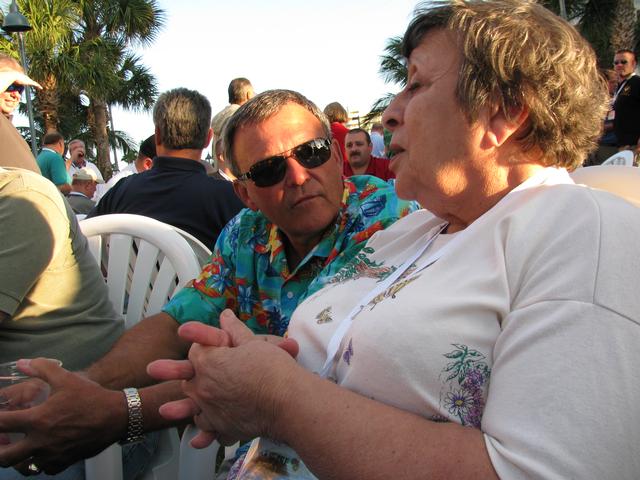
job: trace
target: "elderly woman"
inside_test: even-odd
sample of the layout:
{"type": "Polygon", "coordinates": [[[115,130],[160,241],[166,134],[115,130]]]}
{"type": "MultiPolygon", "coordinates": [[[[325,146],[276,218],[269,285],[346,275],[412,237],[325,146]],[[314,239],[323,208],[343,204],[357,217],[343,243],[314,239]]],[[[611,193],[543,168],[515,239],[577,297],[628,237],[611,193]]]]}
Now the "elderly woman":
{"type": "Polygon", "coordinates": [[[404,53],[408,60],[408,84],[383,115],[386,127],[392,131],[393,166],[399,196],[419,200],[427,209],[411,214],[372,238],[360,255],[338,273],[332,285],[316,293],[297,308],[281,348],[259,341],[227,311],[221,316],[222,331],[191,323],[182,327],[182,337],[198,342],[190,352],[190,364],[156,363],[149,368],[157,377],[190,379],[182,387],[190,399],[163,406],[161,413],[172,418],[193,415],[203,434],[193,442],[200,447],[216,436],[224,443],[258,435],[288,444],[318,478],[637,478],[640,467],[640,388],[636,373],[640,364],[640,301],[636,291],[640,278],[640,211],[616,196],[573,184],[567,172],[580,164],[597,138],[608,98],[591,49],[571,26],[542,7],[527,0],[456,0],[419,11],[404,36],[404,53]]]}

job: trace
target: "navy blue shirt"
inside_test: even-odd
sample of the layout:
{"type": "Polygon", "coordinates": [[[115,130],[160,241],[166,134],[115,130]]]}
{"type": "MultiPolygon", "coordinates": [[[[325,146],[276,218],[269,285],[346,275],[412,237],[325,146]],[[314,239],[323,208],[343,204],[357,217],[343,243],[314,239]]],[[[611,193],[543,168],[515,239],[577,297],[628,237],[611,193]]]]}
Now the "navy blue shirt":
{"type": "Polygon", "coordinates": [[[182,229],[196,237],[212,250],[219,234],[229,220],[235,216],[244,206],[236,195],[230,182],[214,179],[207,176],[204,166],[197,161],[173,157],[155,157],[152,168],[144,172],[128,176],[120,180],[104,195],[87,217],[116,213],[127,213],[147,216],[182,229]]]}

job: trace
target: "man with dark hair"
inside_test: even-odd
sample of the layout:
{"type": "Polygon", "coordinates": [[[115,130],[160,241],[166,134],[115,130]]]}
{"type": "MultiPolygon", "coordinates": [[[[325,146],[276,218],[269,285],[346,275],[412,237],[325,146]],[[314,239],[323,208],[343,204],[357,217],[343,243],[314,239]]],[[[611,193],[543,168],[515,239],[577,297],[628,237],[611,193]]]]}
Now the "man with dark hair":
{"type": "Polygon", "coordinates": [[[615,114],[614,123],[614,129],[619,149],[628,150],[640,151],[640,79],[635,72],[637,65],[636,55],[632,50],[624,49],[616,52],[614,58],[614,68],[619,78],[619,85],[614,94],[613,105],[615,114]]]}
{"type": "Polygon", "coordinates": [[[122,179],[131,175],[143,172],[150,169],[153,165],[153,159],[156,155],[155,142],[155,136],[151,135],[141,143],[139,149],[136,159],[116,174],[111,177],[102,188],[98,196],[98,201],[117,183],[122,179]]]}
{"type": "Polygon", "coordinates": [[[210,128],[211,108],[208,100],[198,92],[181,87],[164,93],[158,99],[153,111],[155,130],[155,146],[157,153],[151,169],[123,179],[113,186],[90,213],[89,217],[112,213],[128,213],[145,215],[184,230],[197,238],[212,249],[221,230],[243,207],[229,183],[208,177],[204,167],[200,162],[203,150],[211,140],[212,133],[210,128]]]}
{"type": "Polygon", "coordinates": [[[65,161],[63,157],[65,147],[64,142],[64,137],[59,133],[54,131],[46,134],[43,139],[43,147],[37,157],[36,160],[43,176],[51,181],[64,195],[68,195],[71,190],[70,180],[65,161]]]}
{"type": "Polygon", "coordinates": [[[232,104],[242,105],[252,98],[255,94],[252,84],[247,78],[241,77],[232,80],[229,85],[228,92],[229,103],[232,104]]]}
{"type": "Polygon", "coordinates": [[[344,164],[344,174],[348,177],[354,175],[373,175],[386,181],[392,178],[395,178],[395,174],[389,169],[389,160],[372,156],[372,149],[373,147],[369,133],[365,130],[360,128],[350,129],[345,138],[345,146],[347,154],[347,158],[344,164]]]}

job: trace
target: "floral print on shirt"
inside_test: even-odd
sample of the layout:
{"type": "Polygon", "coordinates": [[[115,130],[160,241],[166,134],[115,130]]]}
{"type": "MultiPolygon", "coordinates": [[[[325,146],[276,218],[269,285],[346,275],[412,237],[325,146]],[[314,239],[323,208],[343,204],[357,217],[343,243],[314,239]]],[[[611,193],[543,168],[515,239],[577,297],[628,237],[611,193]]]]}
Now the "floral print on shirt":
{"type": "Polygon", "coordinates": [[[461,424],[480,428],[491,370],[485,361],[486,357],[481,353],[462,344],[451,344],[456,348],[443,356],[452,361],[446,365],[441,374],[443,385],[440,397],[440,405],[443,411],[459,420],[461,424]]]}

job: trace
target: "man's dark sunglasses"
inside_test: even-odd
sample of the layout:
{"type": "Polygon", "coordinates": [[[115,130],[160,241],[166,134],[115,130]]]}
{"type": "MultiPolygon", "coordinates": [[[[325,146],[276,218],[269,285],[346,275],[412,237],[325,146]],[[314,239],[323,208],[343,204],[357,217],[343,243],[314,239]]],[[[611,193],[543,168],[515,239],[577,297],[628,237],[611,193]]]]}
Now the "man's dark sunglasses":
{"type": "Polygon", "coordinates": [[[614,65],[622,64],[624,65],[628,63],[629,62],[625,59],[621,60],[616,60],[614,61],[614,65]]]}
{"type": "Polygon", "coordinates": [[[13,83],[7,87],[6,92],[17,92],[21,95],[24,90],[24,85],[13,83]]]}
{"type": "Polygon", "coordinates": [[[275,185],[284,179],[287,170],[286,159],[292,157],[302,166],[309,169],[318,167],[327,162],[331,156],[331,140],[324,138],[317,138],[294,147],[290,150],[257,162],[245,173],[238,176],[237,179],[241,181],[251,179],[257,187],[267,187],[275,185]]]}

